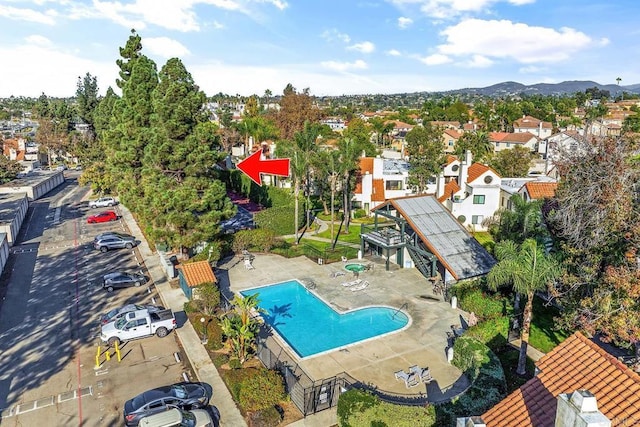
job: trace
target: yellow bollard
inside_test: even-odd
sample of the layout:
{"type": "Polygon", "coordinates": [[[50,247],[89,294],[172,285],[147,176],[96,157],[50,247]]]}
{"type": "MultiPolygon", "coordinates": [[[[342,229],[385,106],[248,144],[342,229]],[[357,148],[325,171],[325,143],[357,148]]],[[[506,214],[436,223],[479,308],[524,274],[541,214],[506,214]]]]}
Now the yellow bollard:
{"type": "Polygon", "coordinates": [[[110,350],[111,349],[107,348],[106,355],[106,361],[110,361],[110,350]]]}
{"type": "Polygon", "coordinates": [[[117,356],[118,363],[119,362],[121,362],[121,355],[119,347],[119,342],[117,341],[116,340],[115,349],[117,356]]]}
{"type": "Polygon", "coordinates": [[[100,367],[100,352],[101,348],[102,347],[98,346],[96,355],[95,360],[96,363],[95,366],[96,369],[100,367]]]}

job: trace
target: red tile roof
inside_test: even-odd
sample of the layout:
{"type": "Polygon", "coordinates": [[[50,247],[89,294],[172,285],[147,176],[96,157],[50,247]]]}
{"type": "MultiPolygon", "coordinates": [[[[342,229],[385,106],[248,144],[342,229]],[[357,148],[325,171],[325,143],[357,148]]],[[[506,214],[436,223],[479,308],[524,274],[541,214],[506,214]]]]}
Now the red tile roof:
{"type": "Polygon", "coordinates": [[[542,128],[546,128],[550,129],[552,128],[552,124],[548,122],[545,122],[531,116],[525,116],[519,119],[514,122],[514,127],[521,128],[538,128],[542,123],[542,128]]]}
{"type": "Polygon", "coordinates": [[[384,179],[373,179],[373,187],[371,196],[371,200],[375,202],[382,202],[386,200],[385,195],[384,179]]]}
{"type": "Polygon", "coordinates": [[[536,364],[540,373],[481,416],[487,427],[554,427],[555,416],[558,394],[569,393],[581,389],[587,390],[597,397],[598,408],[611,422],[611,427],[621,427],[640,423],[640,376],[578,331],[540,359],[536,364]]]}
{"type": "Polygon", "coordinates": [[[468,168],[467,183],[471,183],[472,182],[486,172],[492,170],[489,167],[480,163],[474,163],[468,168]]]}
{"type": "Polygon", "coordinates": [[[456,181],[453,180],[448,182],[445,186],[444,190],[444,194],[440,197],[439,196],[438,201],[441,203],[448,199],[452,197],[452,195],[460,191],[460,187],[458,185],[456,181]]]}
{"type": "Polygon", "coordinates": [[[527,131],[528,132],[508,133],[503,136],[500,142],[505,142],[520,143],[524,144],[536,138],[536,136],[527,131]]]}
{"type": "Polygon", "coordinates": [[[195,287],[207,283],[216,283],[217,280],[208,261],[196,261],[198,262],[187,263],[178,265],[177,268],[181,271],[186,283],[190,287],[195,287]]]}
{"type": "Polygon", "coordinates": [[[557,188],[558,184],[554,182],[546,182],[530,181],[532,182],[527,182],[524,186],[531,199],[551,198],[555,196],[555,192],[557,188]]]}
{"type": "Polygon", "coordinates": [[[452,163],[453,162],[458,160],[458,157],[454,155],[448,154],[446,157],[446,165],[448,165],[452,163]]]}
{"type": "Polygon", "coordinates": [[[364,175],[367,171],[369,174],[373,174],[374,164],[374,158],[372,157],[361,157],[360,160],[360,173],[364,175]]]}
{"type": "Polygon", "coordinates": [[[491,132],[490,131],[489,136],[490,141],[496,142],[497,141],[498,142],[503,141],[501,140],[510,134],[506,132],[491,132]]]}
{"type": "Polygon", "coordinates": [[[457,139],[461,137],[462,135],[463,134],[453,129],[448,128],[446,129],[442,132],[452,137],[457,139]]]}

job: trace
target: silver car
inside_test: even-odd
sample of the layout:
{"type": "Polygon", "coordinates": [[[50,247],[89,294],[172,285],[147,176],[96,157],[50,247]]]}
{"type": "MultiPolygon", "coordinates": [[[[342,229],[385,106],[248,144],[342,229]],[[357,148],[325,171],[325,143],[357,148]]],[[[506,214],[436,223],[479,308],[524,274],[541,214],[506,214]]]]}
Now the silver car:
{"type": "Polygon", "coordinates": [[[115,233],[112,232],[108,233],[104,233],[95,237],[93,244],[95,249],[99,250],[102,252],[106,252],[112,249],[123,249],[121,248],[131,249],[137,245],[137,242],[134,236],[129,235],[122,233],[115,233]]]}
{"type": "Polygon", "coordinates": [[[126,314],[130,312],[147,309],[150,313],[164,310],[164,307],[152,305],[147,305],[127,304],[127,305],[120,307],[114,309],[102,315],[100,319],[102,325],[106,324],[110,322],[115,321],[126,315],[126,314]]]}
{"type": "Polygon", "coordinates": [[[117,200],[113,197],[108,196],[110,197],[102,197],[96,200],[93,200],[89,201],[89,207],[91,208],[106,207],[110,207],[114,206],[118,204],[117,200]]]}

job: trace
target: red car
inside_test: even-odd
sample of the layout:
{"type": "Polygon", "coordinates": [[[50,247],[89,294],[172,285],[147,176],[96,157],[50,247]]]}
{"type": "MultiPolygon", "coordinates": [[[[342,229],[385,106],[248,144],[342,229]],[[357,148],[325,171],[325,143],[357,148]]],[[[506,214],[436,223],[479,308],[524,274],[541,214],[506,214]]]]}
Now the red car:
{"type": "Polygon", "coordinates": [[[87,222],[91,224],[94,223],[99,223],[113,221],[119,220],[117,214],[113,211],[105,211],[95,215],[89,216],[87,220],[87,222]]]}

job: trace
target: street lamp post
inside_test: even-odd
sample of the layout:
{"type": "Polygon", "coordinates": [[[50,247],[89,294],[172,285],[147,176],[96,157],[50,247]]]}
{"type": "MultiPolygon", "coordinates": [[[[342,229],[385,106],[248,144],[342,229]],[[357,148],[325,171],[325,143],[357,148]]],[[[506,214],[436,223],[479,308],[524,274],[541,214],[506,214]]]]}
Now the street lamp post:
{"type": "Polygon", "coordinates": [[[206,321],[205,317],[201,317],[200,320],[202,328],[202,336],[201,340],[202,344],[206,344],[208,342],[206,330],[205,319],[206,321]]]}

